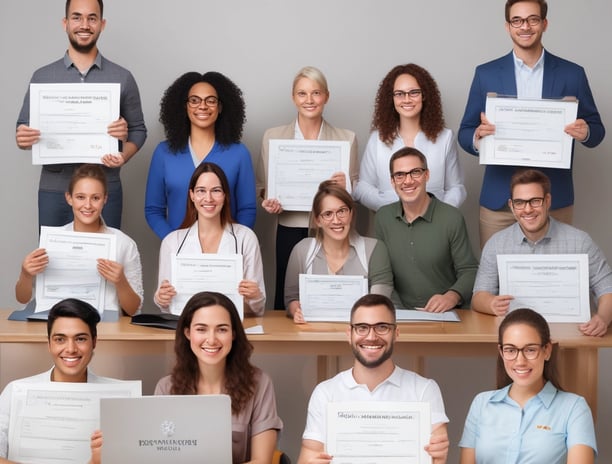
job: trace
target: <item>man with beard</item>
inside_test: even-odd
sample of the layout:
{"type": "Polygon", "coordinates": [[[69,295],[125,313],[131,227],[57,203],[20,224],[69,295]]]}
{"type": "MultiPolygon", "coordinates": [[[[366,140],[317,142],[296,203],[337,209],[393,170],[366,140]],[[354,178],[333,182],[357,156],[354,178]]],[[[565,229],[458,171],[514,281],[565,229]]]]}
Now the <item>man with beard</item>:
{"type": "MultiPolygon", "coordinates": [[[[127,70],[109,61],[100,54],[96,43],[107,22],[103,18],[103,0],[67,0],[63,24],[69,40],[68,49],[63,58],[39,69],[33,74],[30,83],[120,83],[120,118],[108,125],[108,134],[120,140],[120,152],[106,154],[101,158],[108,181],[108,200],[103,211],[103,216],[107,225],[111,227],[120,228],[122,209],[122,189],[119,173],[120,169],[139,149],[143,145],[146,138],[146,131],[138,88],[132,74],[127,70]]],[[[52,226],[61,226],[72,221],[72,209],[65,201],[64,196],[73,172],[79,164],[54,164],[42,166],[38,193],[39,225],[52,226]]],[[[16,141],[20,149],[31,149],[32,145],[39,142],[41,133],[37,128],[29,127],[30,115],[30,93],[28,88],[17,122],[16,141]]]]}
{"type": "Polygon", "coordinates": [[[449,444],[447,429],[447,419],[440,390],[436,382],[396,366],[391,358],[394,345],[399,333],[396,322],[395,309],[390,299],[382,295],[368,294],[356,301],[351,310],[351,322],[347,330],[347,336],[355,358],[353,367],[316,386],[310,399],[307,420],[298,464],[315,463],[322,464],[331,462],[332,456],[326,453],[326,444],[327,431],[326,416],[327,404],[333,402],[385,401],[408,402],[426,402],[430,404],[432,428],[430,442],[424,448],[432,458],[432,464],[446,463],[449,444]]]}
{"type": "MultiPolygon", "coordinates": [[[[507,0],[505,7],[506,29],[513,43],[513,50],[507,55],[477,67],[474,76],[464,114],[458,134],[458,142],[464,150],[475,156],[479,155],[480,139],[495,133],[495,126],[488,121],[485,115],[486,95],[491,92],[506,96],[516,96],[522,99],[557,99],[565,97],[576,97],[578,101],[577,119],[563,128],[565,132],[586,147],[595,147],[604,139],[605,130],[593,98],[585,72],[581,66],[553,55],[543,48],[542,36],[547,28],[547,4],[545,0],[507,0]]],[[[490,236],[515,222],[513,214],[507,207],[509,179],[516,170],[516,166],[487,165],[480,196],[480,244],[482,248],[490,236]]],[[[574,197],[572,175],[572,169],[547,168],[543,170],[551,180],[553,201],[550,215],[563,222],[572,224],[574,197]]]]}

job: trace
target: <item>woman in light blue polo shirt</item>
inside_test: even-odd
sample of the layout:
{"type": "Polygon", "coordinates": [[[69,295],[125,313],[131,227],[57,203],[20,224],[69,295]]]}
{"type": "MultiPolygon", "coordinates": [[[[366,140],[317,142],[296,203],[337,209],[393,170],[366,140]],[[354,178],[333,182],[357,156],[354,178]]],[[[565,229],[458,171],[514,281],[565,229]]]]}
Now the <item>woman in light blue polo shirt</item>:
{"type": "Polygon", "coordinates": [[[593,464],[597,450],[592,414],[584,398],[561,390],[557,377],[556,358],[556,348],[551,343],[549,326],[541,315],[531,309],[518,309],[509,313],[499,326],[499,353],[497,375],[498,390],[480,393],[472,402],[459,445],[461,449],[461,464],[534,464],[538,463],[555,464],[593,464]]]}

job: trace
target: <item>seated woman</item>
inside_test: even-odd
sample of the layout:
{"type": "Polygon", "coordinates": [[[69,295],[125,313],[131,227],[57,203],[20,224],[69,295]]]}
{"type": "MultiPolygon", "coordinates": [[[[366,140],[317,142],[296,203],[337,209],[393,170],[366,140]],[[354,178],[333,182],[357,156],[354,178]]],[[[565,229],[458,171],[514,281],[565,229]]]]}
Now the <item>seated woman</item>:
{"type": "Polygon", "coordinates": [[[373,238],[363,237],[352,231],[353,213],[355,206],[353,199],[347,191],[332,181],[323,181],[320,186],[313,200],[311,222],[316,231],[316,237],[303,239],[293,248],[289,260],[285,283],[285,305],[289,316],[297,323],[305,323],[299,300],[299,274],[318,274],[361,275],[368,278],[368,285],[370,293],[382,294],[390,298],[393,291],[393,275],[387,250],[384,243],[373,238]]]}
{"type": "MultiPolygon", "coordinates": [[[[133,315],[141,308],[143,297],[142,272],[140,256],[135,242],[120,230],[106,226],[101,216],[102,210],[107,200],[106,177],[101,165],[83,164],[75,170],[65,195],[67,203],[72,207],[74,221],[59,228],[67,231],[112,234],[116,236],[116,261],[101,258],[97,260],[97,268],[100,275],[107,280],[104,310],[117,311],[121,308],[127,315],[133,315]]],[[[44,248],[38,248],[27,255],[23,261],[20,275],[15,287],[16,300],[23,304],[27,303],[32,299],[35,276],[45,271],[50,260],[44,248]]]]}
{"type": "Polygon", "coordinates": [[[552,345],[548,324],[540,314],[530,309],[518,309],[509,313],[499,326],[499,355],[497,365],[497,381],[499,390],[484,392],[476,396],[470,408],[460,443],[462,464],[508,463],[585,464],[593,463],[597,452],[592,414],[584,398],[575,394],[562,391],[557,378],[556,357],[556,347],[552,345]]]}
{"type": "Polygon", "coordinates": [[[243,258],[243,267],[244,279],[240,282],[238,291],[245,299],[245,313],[257,315],[262,315],[265,308],[265,290],[262,260],[258,241],[253,231],[247,227],[233,222],[230,210],[230,191],[227,179],[222,169],[214,163],[203,162],[197,167],[189,181],[186,213],[185,218],[179,229],[167,235],[162,242],[159,257],[158,288],[154,296],[154,301],[164,312],[168,312],[172,299],[177,293],[172,283],[171,268],[171,259],[173,255],[207,253],[230,254],[241,254],[243,258]]]}
{"type": "MultiPolygon", "coordinates": [[[[154,390],[156,395],[228,394],[231,398],[232,411],[233,463],[256,463],[267,464],[271,462],[282,422],[277,414],[274,388],[270,378],[249,362],[253,348],[247,339],[236,308],[229,298],[217,292],[201,292],[193,296],[187,303],[178,321],[175,340],[176,363],[170,375],[161,379],[154,390]]],[[[207,417],[203,411],[203,420],[215,420],[207,417]]]]}

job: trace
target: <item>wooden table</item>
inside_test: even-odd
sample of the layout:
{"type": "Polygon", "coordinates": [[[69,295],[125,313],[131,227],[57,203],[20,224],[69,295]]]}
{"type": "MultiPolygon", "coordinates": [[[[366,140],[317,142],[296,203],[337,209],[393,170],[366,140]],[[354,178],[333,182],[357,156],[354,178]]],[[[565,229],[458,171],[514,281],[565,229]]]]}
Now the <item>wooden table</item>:
{"type": "MultiPolygon", "coordinates": [[[[411,368],[423,373],[423,359],[427,357],[450,357],[497,356],[497,328],[501,319],[467,310],[460,310],[461,323],[442,322],[426,322],[400,323],[400,336],[395,348],[397,354],[407,354],[417,360],[411,368]]],[[[296,325],[280,311],[267,311],[264,317],[244,319],[245,328],[263,324],[264,334],[248,335],[258,354],[287,354],[316,355],[319,359],[317,376],[319,380],[329,377],[336,369],[334,362],[337,356],[350,353],[346,335],[346,324],[334,323],[315,323],[296,325]]],[[[585,397],[595,416],[597,409],[598,361],[598,348],[612,347],[612,333],[600,338],[582,336],[574,324],[551,324],[552,339],[559,343],[561,381],[564,388],[585,397]]],[[[128,316],[117,322],[101,322],[98,326],[98,350],[113,348],[119,353],[125,349],[171,353],[174,331],[131,325],[128,316]]],[[[46,343],[46,324],[39,322],[19,322],[6,320],[11,311],[0,309],[0,343],[46,343]]]]}

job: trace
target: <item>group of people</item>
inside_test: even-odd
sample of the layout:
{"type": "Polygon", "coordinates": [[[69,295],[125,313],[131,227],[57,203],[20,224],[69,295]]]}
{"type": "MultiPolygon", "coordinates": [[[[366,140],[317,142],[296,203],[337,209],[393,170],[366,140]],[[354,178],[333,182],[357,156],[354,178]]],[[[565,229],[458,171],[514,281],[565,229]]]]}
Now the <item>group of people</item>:
{"type": "MultiPolygon", "coordinates": [[[[544,430],[565,433],[565,449],[555,443],[553,452],[576,457],[566,462],[589,462],[596,450],[592,430],[586,430],[588,406],[573,395],[562,392],[553,371],[554,354],[545,320],[529,309],[508,312],[512,295],[500,295],[496,255],[520,253],[588,253],[589,281],[598,311],[580,329],[586,336],[604,336],[612,320],[612,271],[603,254],[586,233],[572,227],[573,186],[571,169],[519,169],[513,166],[487,166],[480,198],[480,236],[482,251],[480,266],[472,250],[463,216],[458,208],[467,197],[455,137],[445,124],[440,91],[430,72],[414,63],[393,67],[381,81],[376,95],[370,135],[360,163],[355,132],[334,127],[322,116],[330,95],[325,75],[312,65],[299,70],[292,84],[292,97],[298,116],[290,124],[265,131],[256,170],[241,137],[245,121],[245,102],[240,88],[220,72],[186,72],[168,87],[161,100],[160,115],[166,138],[153,152],[146,186],[145,215],[148,225],[162,239],[155,302],[162,311],[168,311],[177,293],[172,279],[171,256],[199,253],[242,254],[244,274],[237,291],[244,297],[244,314],[262,315],[266,305],[262,255],[253,229],[258,202],[276,222],[276,287],[273,308],[284,309],[297,324],[306,322],[299,301],[299,274],[362,275],[368,279],[369,294],[354,304],[348,335],[356,358],[353,369],[316,388],[311,401],[300,462],[330,462],[325,452],[323,405],[349,390],[356,399],[388,399],[428,401],[432,406],[432,439],[427,449],[435,462],[445,462],[448,449],[444,409],[438,385],[396,367],[390,359],[397,332],[393,307],[416,308],[436,312],[465,307],[505,318],[499,333],[500,371],[507,374],[496,393],[478,396],[471,409],[462,441],[462,462],[491,462],[500,455],[498,443],[501,439],[514,454],[506,462],[524,462],[546,437],[518,443],[510,439],[536,425],[520,417],[522,410],[540,425],[542,410],[558,400],[564,413],[581,414],[580,431],[572,440],[555,413],[544,430]],[[321,182],[309,212],[285,211],[281,200],[267,196],[270,139],[337,140],[350,142],[349,174],[337,171],[321,182]],[[360,236],[355,229],[356,201],[375,212],[375,238],[360,236]],[[510,433],[503,425],[518,412],[517,427],[510,433]],[[407,382],[400,395],[391,392],[407,382]]],[[[98,272],[107,281],[106,308],[132,315],[141,310],[143,298],[141,263],[135,242],[120,231],[122,197],[119,170],[145,142],[146,132],[137,85],[129,71],[103,58],[95,44],[105,25],[102,0],[67,0],[64,25],[70,44],[63,58],[34,72],[31,82],[121,82],[120,118],[108,125],[108,134],[120,140],[120,153],[103,155],[100,165],[43,165],[39,189],[39,224],[80,232],[116,234],[117,260],[98,259],[98,272]]],[[[192,297],[180,316],[176,353],[190,362],[179,361],[171,376],[161,381],[155,393],[173,394],[226,392],[232,396],[234,420],[265,404],[261,427],[247,424],[252,435],[241,445],[236,462],[264,462],[282,424],[276,413],[270,379],[247,362],[251,351],[232,302],[209,291],[192,297]],[[239,361],[229,354],[241,350],[239,361]]],[[[477,157],[482,138],[496,133],[484,112],[488,92],[527,98],[578,97],[578,117],[564,131],[587,148],[598,145],[606,134],[582,67],[546,52],[541,41],[548,24],[545,0],[506,0],[506,28],[514,45],[511,54],[477,67],[458,135],[459,146],[477,157]]],[[[50,263],[46,250],[39,248],[26,255],[16,287],[17,301],[30,302],[35,278],[50,263]]],[[[27,150],[40,140],[40,130],[29,126],[29,92],[17,121],[16,140],[19,147],[27,150]]],[[[87,364],[72,381],[86,381],[87,364]]],[[[58,357],[49,380],[56,380],[53,373],[66,358],[58,357]]],[[[52,347],[52,321],[48,328],[52,347]]],[[[95,331],[89,332],[95,346],[95,331]]]]}

